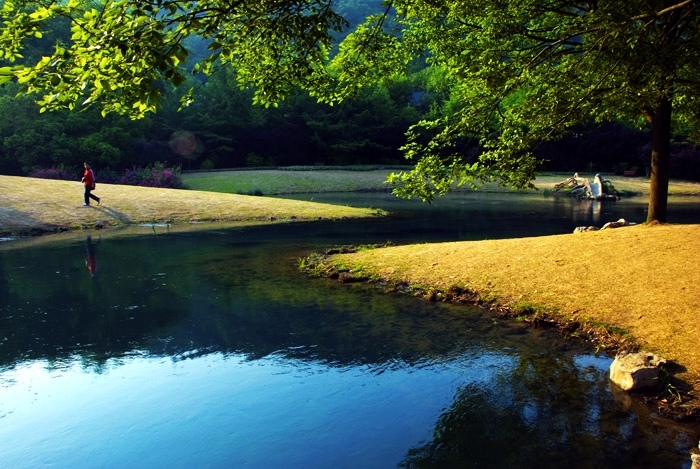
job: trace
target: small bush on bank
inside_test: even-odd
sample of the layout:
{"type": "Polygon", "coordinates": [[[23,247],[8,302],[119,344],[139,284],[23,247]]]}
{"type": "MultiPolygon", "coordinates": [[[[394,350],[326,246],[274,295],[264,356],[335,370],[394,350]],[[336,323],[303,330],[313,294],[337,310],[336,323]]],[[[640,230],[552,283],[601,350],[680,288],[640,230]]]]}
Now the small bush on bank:
{"type": "MultiPolygon", "coordinates": [[[[172,188],[182,188],[183,184],[179,168],[169,168],[161,163],[157,163],[152,167],[127,169],[121,175],[110,169],[101,170],[95,170],[97,183],[109,183],[149,187],[172,188]]],[[[68,180],[75,181],[80,179],[80,175],[75,172],[67,170],[63,168],[50,168],[46,169],[40,169],[30,174],[30,177],[49,179],[68,180]]]]}
{"type": "Polygon", "coordinates": [[[174,188],[182,188],[183,186],[179,168],[167,168],[161,163],[156,163],[153,167],[139,168],[134,168],[125,170],[124,174],[118,182],[119,184],[149,187],[174,188]]]}
{"type": "Polygon", "coordinates": [[[40,169],[33,172],[30,176],[31,177],[46,179],[65,180],[78,180],[79,178],[75,172],[66,170],[65,168],[48,168],[44,169],[40,169]]]}

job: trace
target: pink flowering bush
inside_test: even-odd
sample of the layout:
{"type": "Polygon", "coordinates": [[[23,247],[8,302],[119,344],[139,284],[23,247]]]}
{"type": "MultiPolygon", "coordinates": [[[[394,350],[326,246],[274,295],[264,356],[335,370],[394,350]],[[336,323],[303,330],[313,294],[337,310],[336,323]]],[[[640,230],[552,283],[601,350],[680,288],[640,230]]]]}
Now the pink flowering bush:
{"type": "Polygon", "coordinates": [[[118,182],[119,184],[149,187],[174,188],[180,188],[183,186],[179,168],[167,168],[161,163],[157,163],[152,167],[127,169],[118,182]]]}
{"type": "Polygon", "coordinates": [[[63,168],[48,168],[44,169],[39,169],[30,174],[30,177],[41,178],[46,179],[69,180],[79,180],[79,175],[75,172],[69,171],[63,168]]]}
{"type": "MultiPolygon", "coordinates": [[[[122,176],[111,170],[95,171],[97,183],[114,183],[118,184],[150,187],[171,188],[182,188],[183,185],[179,168],[174,167],[170,169],[161,163],[157,163],[152,167],[126,169],[122,176]]],[[[29,176],[39,178],[69,180],[79,180],[81,174],[67,170],[63,168],[48,168],[35,171],[29,176]]]]}

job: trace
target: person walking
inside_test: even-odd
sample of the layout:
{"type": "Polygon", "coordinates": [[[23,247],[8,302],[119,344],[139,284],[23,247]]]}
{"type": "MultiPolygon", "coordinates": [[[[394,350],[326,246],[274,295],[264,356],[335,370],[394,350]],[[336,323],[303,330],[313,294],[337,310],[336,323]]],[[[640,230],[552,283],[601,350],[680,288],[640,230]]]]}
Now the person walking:
{"type": "Polygon", "coordinates": [[[88,162],[84,162],[84,171],[83,176],[81,180],[84,186],[84,206],[90,206],[90,198],[96,201],[98,206],[100,203],[100,198],[90,192],[95,189],[95,176],[93,170],[88,162]]]}

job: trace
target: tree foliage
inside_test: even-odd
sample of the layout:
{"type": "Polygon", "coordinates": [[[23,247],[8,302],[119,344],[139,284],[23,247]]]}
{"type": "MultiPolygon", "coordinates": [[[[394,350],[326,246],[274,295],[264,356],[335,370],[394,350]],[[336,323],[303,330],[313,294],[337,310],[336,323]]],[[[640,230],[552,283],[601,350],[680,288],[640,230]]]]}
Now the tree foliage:
{"type": "MultiPolygon", "coordinates": [[[[6,65],[0,68],[0,81],[17,80],[24,93],[38,93],[41,109],[76,109],[100,103],[103,114],[115,112],[141,118],[158,107],[167,82],[177,86],[189,82],[188,73],[212,73],[220,64],[233,66],[238,86],[251,89],[253,102],[274,106],[301,87],[319,100],[335,105],[373,83],[399,73],[416,57],[440,72],[429,76],[449,84],[449,94],[438,113],[434,107],[424,120],[411,128],[404,149],[406,156],[417,161],[415,169],[392,177],[399,195],[417,195],[427,201],[460,185],[496,179],[513,188],[529,186],[539,162],[532,151],[541,143],[561,138],[580,124],[621,120],[651,130],[651,193],[648,219],[665,221],[672,131],[683,132],[698,141],[699,42],[698,35],[700,2],[693,0],[616,0],[612,1],[536,0],[396,0],[384,2],[383,13],[369,16],[334,48],[333,40],[348,24],[332,0],[261,0],[253,3],[234,0],[120,0],[45,2],[5,0],[0,9],[0,48],[6,65]],[[23,44],[52,37],[54,25],[71,28],[70,41],[49,40],[52,49],[36,61],[22,59],[23,44]]],[[[181,103],[191,103],[192,92],[184,92],[181,103]]]]}
{"type": "Polygon", "coordinates": [[[265,105],[276,104],[298,85],[308,89],[320,89],[326,80],[323,70],[332,41],[332,32],[340,30],[346,22],[331,9],[331,2],[326,0],[261,0],[254,2],[216,0],[194,1],[162,0],[124,0],[45,2],[5,0],[0,11],[2,26],[0,30],[0,58],[12,63],[21,61],[23,44],[28,38],[41,39],[53,19],[62,18],[70,22],[71,37],[68,43],[56,42],[53,51],[35,63],[4,67],[0,72],[0,81],[14,75],[26,93],[40,93],[41,110],[85,107],[100,102],[104,113],[115,112],[139,118],[160,106],[163,80],[178,86],[185,82],[187,70],[211,72],[217,63],[233,65],[237,69],[240,85],[255,87],[254,100],[265,105]],[[185,42],[193,36],[206,41],[209,52],[187,68],[183,66],[191,58],[185,42]]]}
{"type": "Polygon", "coordinates": [[[527,186],[538,163],[532,152],[541,142],[555,140],[581,123],[621,120],[651,127],[653,135],[651,172],[652,196],[650,201],[649,220],[665,220],[671,126],[691,128],[687,123],[698,121],[698,93],[700,89],[698,24],[700,1],[543,1],[539,0],[493,1],[446,1],[421,2],[396,0],[394,4],[404,25],[404,44],[416,51],[428,51],[430,63],[446,68],[457,84],[452,90],[452,100],[458,104],[445,116],[421,123],[412,129],[406,149],[408,155],[421,158],[414,171],[394,177],[403,194],[418,194],[427,199],[450,190],[454,181],[458,184],[495,177],[514,187],[527,186]],[[477,139],[485,150],[476,158],[465,159],[459,144],[470,138],[477,139]]]}

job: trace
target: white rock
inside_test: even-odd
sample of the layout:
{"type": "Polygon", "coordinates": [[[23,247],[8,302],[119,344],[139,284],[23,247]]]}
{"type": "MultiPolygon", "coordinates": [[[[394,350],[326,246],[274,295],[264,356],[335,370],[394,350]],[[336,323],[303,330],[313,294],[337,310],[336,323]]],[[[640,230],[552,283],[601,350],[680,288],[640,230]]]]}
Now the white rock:
{"type": "Polygon", "coordinates": [[[612,382],[625,391],[636,391],[649,388],[657,387],[659,383],[658,379],[660,367],[666,364],[666,360],[654,354],[641,352],[628,354],[618,355],[610,366],[610,378],[612,382]]]}

